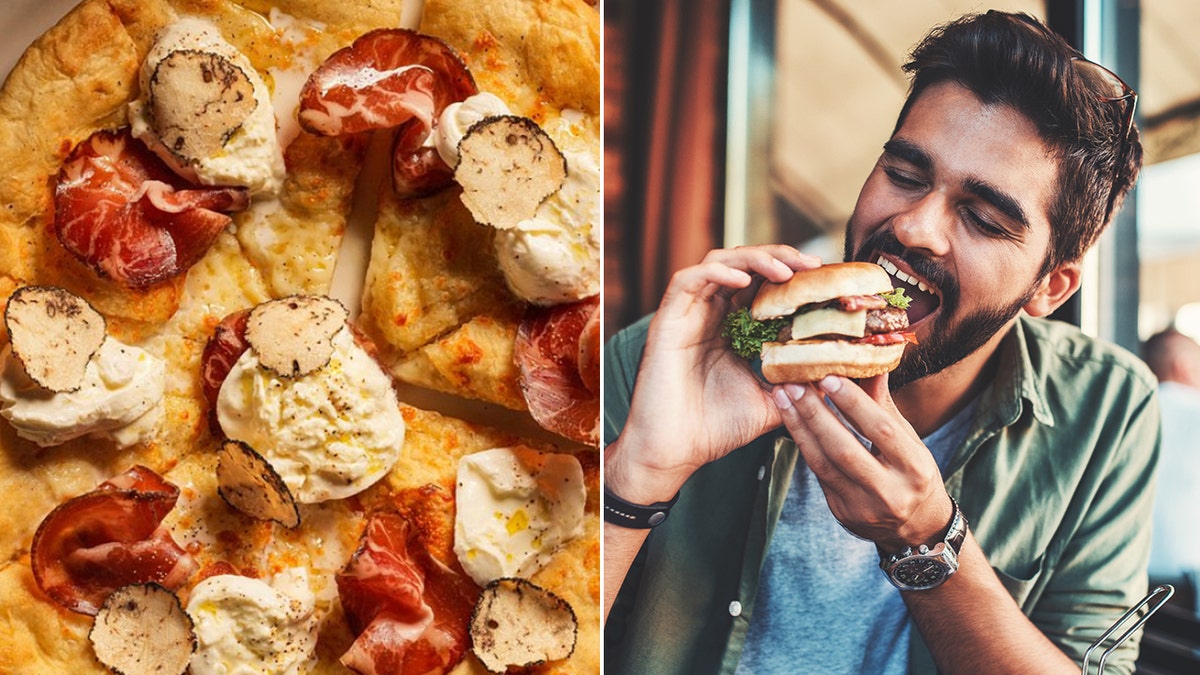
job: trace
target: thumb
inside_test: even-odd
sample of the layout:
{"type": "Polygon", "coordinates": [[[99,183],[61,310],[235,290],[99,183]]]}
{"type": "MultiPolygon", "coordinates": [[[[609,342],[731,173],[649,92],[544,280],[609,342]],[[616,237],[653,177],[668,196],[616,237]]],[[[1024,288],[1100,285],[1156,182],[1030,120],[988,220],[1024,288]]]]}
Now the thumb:
{"type": "Polygon", "coordinates": [[[890,393],[889,382],[889,374],[885,373],[877,376],[860,380],[859,384],[865,392],[883,408],[895,414],[900,415],[899,411],[890,393]]]}

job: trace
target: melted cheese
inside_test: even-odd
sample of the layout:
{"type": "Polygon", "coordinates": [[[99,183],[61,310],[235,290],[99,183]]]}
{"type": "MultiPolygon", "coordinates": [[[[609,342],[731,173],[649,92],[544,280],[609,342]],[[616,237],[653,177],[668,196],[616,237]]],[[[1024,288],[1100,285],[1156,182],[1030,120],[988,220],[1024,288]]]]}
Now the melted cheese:
{"type": "Polygon", "coordinates": [[[511,290],[519,297],[529,302],[544,305],[565,303],[596,295],[600,289],[600,230],[602,222],[600,196],[601,179],[599,166],[589,153],[566,151],[567,177],[562,187],[539,206],[534,218],[523,221],[514,228],[496,232],[495,246],[500,267],[511,290]]]}
{"type": "Polygon", "coordinates": [[[198,646],[190,664],[192,675],[252,675],[262,673],[297,675],[309,672],[314,662],[318,623],[314,615],[314,597],[303,582],[304,573],[298,575],[282,575],[277,583],[279,590],[258,579],[234,575],[220,575],[207,578],[192,589],[186,611],[193,620],[198,646]]]}
{"type": "Polygon", "coordinates": [[[0,414],[10,422],[20,436],[43,446],[51,446],[84,436],[112,439],[120,448],[153,438],[163,418],[162,400],[164,392],[165,362],[139,348],[128,346],[109,336],[87,366],[82,384],[77,391],[56,393],[44,389],[29,379],[19,361],[8,347],[0,356],[3,366],[0,375],[0,414]]]}
{"type": "Polygon", "coordinates": [[[861,337],[865,336],[866,314],[865,309],[854,312],[847,312],[834,308],[825,308],[802,313],[794,317],[792,327],[792,340],[799,340],[819,335],[833,334],[854,337],[861,337]]]}
{"type": "Polygon", "coordinates": [[[310,503],[343,498],[359,493],[383,477],[397,463],[404,440],[405,425],[391,381],[381,367],[357,344],[349,330],[343,327],[333,338],[334,352],[328,364],[302,377],[284,379],[262,366],[253,348],[243,353],[221,386],[217,404],[218,421],[228,437],[244,441],[265,457],[274,467],[299,503],[310,503]]]}
{"type": "Polygon", "coordinates": [[[582,533],[586,497],[581,464],[573,455],[537,452],[526,447],[494,449],[466,456],[459,461],[456,497],[455,552],[465,571],[481,586],[497,578],[514,576],[529,577],[546,565],[559,547],[582,533]]]}

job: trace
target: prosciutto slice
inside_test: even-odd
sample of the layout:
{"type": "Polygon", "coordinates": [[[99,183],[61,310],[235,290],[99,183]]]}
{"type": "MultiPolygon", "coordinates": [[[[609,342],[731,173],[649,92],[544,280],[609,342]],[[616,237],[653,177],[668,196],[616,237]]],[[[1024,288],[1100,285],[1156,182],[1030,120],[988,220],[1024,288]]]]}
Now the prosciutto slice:
{"type": "Polygon", "coordinates": [[[362,36],[349,46],[333,54],[310,77],[301,93],[299,120],[304,129],[323,135],[344,135],[379,129],[397,128],[393,151],[393,185],[400,197],[421,197],[445,188],[453,182],[453,169],[444,162],[429,140],[443,110],[452,103],[464,100],[479,91],[469,70],[455,51],[441,39],[404,29],[378,29],[362,36]]]}
{"type": "Polygon", "coordinates": [[[424,142],[431,134],[418,119],[412,119],[398,129],[393,150],[393,186],[397,195],[403,198],[417,198],[432,194],[451,185],[454,181],[454,170],[447,165],[435,147],[424,142]]]}
{"type": "Polygon", "coordinates": [[[243,210],[249,205],[248,190],[238,187],[202,187],[188,184],[125,129],[98,132],[76,146],[59,172],[55,194],[55,233],[64,248],[99,274],[129,288],[138,289],[178,276],[200,260],[219,234],[233,221],[226,213],[243,210]]]}
{"type": "Polygon", "coordinates": [[[369,520],[359,549],[336,579],[341,603],[356,640],[341,659],[342,664],[364,675],[409,675],[446,672],[462,660],[467,648],[467,624],[479,590],[467,577],[440,564],[422,547],[408,521],[397,513],[374,514],[369,520]]]}
{"type": "Polygon", "coordinates": [[[301,125],[310,132],[330,136],[397,127],[415,117],[427,131],[432,128],[438,114],[450,103],[464,99],[478,91],[470,72],[454,50],[440,39],[405,29],[377,29],[361,36],[350,45],[334,53],[311,75],[301,92],[299,119],[301,125]]]}
{"type": "Polygon", "coordinates": [[[520,374],[519,379],[525,400],[532,416],[542,427],[571,439],[591,445],[599,445],[599,300],[597,296],[576,303],[546,307],[531,307],[519,326],[514,349],[514,358],[520,374]]]}
{"type": "Polygon", "coordinates": [[[206,343],[201,356],[200,373],[202,393],[209,407],[209,420],[210,430],[219,438],[224,436],[217,419],[216,406],[221,386],[242,354],[250,347],[246,337],[246,326],[251,309],[247,308],[228,315],[219,323],[206,343]]]}
{"type": "Polygon", "coordinates": [[[121,586],[137,583],[156,582],[170,589],[180,587],[198,568],[196,561],[176,543],[161,522],[177,501],[179,489],[148,468],[139,465],[86,493],[61,504],[48,514],[36,531],[31,550],[32,569],[37,586],[54,601],[72,611],[94,616],[110,593],[121,586]]]}

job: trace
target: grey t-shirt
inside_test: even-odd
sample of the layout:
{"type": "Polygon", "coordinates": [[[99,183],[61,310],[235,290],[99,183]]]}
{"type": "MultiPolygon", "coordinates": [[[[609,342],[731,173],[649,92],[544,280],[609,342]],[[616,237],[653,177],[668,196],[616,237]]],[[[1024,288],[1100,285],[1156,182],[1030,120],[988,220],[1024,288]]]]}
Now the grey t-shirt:
{"type": "MultiPolygon", "coordinates": [[[[881,572],[875,545],[847,532],[832,516],[816,477],[801,460],[798,464],[763,567],[755,608],[737,673],[747,675],[800,672],[895,675],[906,673],[911,625],[902,597],[881,572]]],[[[943,472],[968,433],[975,406],[973,401],[942,427],[923,439],[943,472]]]]}

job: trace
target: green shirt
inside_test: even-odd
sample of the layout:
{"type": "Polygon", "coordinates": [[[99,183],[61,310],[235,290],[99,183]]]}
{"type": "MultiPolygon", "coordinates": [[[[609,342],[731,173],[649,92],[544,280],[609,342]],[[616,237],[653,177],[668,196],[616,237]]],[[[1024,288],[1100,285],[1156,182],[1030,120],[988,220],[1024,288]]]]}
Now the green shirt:
{"type": "MultiPolygon", "coordinates": [[[[995,379],[982,392],[972,428],[944,474],[947,491],[959,501],[974,534],[1007,591],[1043,633],[1079,664],[1088,646],[1146,592],[1154,471],[1158,456],[1159,432],[1155,379],[1143,363],[1123,350],[1087,337],[1066,323],[1021,317],[1000,345],[995,379]]],[[[653,531],[630,570],[605,626],[606,673],[733,673],[753,614],[758,576],[799,452],[782,428],[697,471],[684,486],[668,521],[653,531]]],[[[615,439],[625,423],[649,317],[613,337],[605,351],[604,433],[606,445],[615,439]]],[[[937,671],[918,631],[912,631],[909,672],[933,674],[937,671]]],[[[1109,658],[1106,673],[1132,673],[1137,654],[1137,635],[1109,658]]]]}

